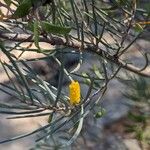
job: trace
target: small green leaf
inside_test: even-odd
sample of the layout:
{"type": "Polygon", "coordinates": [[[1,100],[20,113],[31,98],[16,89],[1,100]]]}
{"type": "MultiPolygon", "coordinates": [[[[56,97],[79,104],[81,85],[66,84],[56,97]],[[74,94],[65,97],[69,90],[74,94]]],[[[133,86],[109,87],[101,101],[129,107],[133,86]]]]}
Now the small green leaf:
{"type": "Polygon", "coordinates": [[[11,3],[11,0],[4,0],[5,4],[6,3],[9,7],[11,3]]]}
{"type": "Polygon", "coordinates": [[[101,118],[106,112],[107,111],[103,108],[100,108],[102,109],[95,114],[95,118],[101,118]]]}
{"type": "Polygon", "coordinates": [[[138,23],[136,23],[134,27],[135,32],[138,32],[139,33],[143,31],[143,27],[138,23]]]}
{"type": "Polygon", "coordinates": [[[89,76],[87,73],[83,72],[82,75],[84,79],[84,82],[85,84],[90,85],[91,81],[89,76]],[[88,76],[89,78],[87,78],[88,76]],[[85,77],[86,78],[84,78],[84,77],[85,77]]]}
{"type": "Polygon", "coordinates": [[[40,49],[39,42],[39,29],[38,22],[39,21],[35,20],[34,25],[34,43],[37,48],[40,49]]]}
{"type": "Polygon", "coordinates": [[[45,21],[44,20],[41,24],[41,25],[43,29],[44,30],[49,33],[56,34],[64,34],[62,35],[67,34],[71,31],[71,28],[69,27],[65,27],[52,24],[45,21]]]}
{"type": "Polygon", "coordinates": [[[24,17],[29,14],[30,10],[31,6],[32,8],[32,4],[31,0],[23,0],[22,2],[17,8],[13,15],[13,17],[17,18],[21,18],[24,17]]]}
{"type": "Polygon", "coordinates": [[[95,64],[93,67],[93,70],[96,76],[100,79],[104,78],[103,77],[101,73],[100,74],[100,70],[95,64]]]}
{"type": "Polygon", "coordinates": [[[53,114],[50,114],[48,118],[48,123],[51,123],[53,116],[53,114]]]}

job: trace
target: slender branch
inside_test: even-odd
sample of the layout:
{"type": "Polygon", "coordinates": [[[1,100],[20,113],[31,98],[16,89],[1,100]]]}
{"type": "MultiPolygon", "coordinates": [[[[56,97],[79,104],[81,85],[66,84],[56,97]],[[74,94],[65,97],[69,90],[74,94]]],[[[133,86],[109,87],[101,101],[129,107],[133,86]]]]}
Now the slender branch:
{"type": "MultiPolygon", "coordinates": [[[[116,58],[116,57],[111,55],[107,52],[103,50],[99,47],[99,49],[98,49],[94,46],[92,44],[90,45],[86,45],[88,44],[84,45],[84,51],[93,52],[110,61],[116,64],[117,65],[121,66],[121,68],[123,68],[127,70],[135,73],[142,76],[149,77],[150,77],[150,73],[140,68],[136,67],[121,60],[116,58]]],[[[59,37],[52,37],[48,38],[41,36],[39,38],[40,43],[41,42],[46,42],[52,45],[58,45],[65,46],[69,47],[74,48],[80,51],[82,45],[79,43],[74,42],[76,41],[66,42],[67,41],[63,38],[59,37]]],[[[20,41],[24,42],[27,38],[28,40],[28,42],[34,42],[33,35],[27,34],[22,34],[8,33],[4,33],[0,32],[0,38],[12,41],[16,41],[20,42],[20,41]]],[[[148,63],[146,68],[145,66],[144,68],[146,69],[148,67],[148,63]]]]}

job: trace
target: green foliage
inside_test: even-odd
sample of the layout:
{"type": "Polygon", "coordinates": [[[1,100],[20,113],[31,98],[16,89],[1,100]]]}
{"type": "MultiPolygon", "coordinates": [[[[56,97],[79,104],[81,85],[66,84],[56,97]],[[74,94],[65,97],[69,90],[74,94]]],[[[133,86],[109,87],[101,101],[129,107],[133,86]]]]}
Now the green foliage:
{"type": "Polygon", "coordinates": [[[135,32],[140,33],[143,31],[143,28],[140,24],[136,23],[134,28],[135,32]]]}
{"type": "Polygon", "coordinates": [[[39,50],[40,50],[39,43],[39,38],[40,34],[39,31],[40,33],[39,26],[39,22],[36,20],[35,19],[34,26],[34,41],[35,45],[38,49],[39,50]]]}
{"type": "Polygon", "coordinates": [[[42,29],[47,32],[49,33],[56,34],[64,34],[62,35],[68,34],[71,30],[71,28],[69,27],[65,27],[52,24],[49,23],[45,21],[41,22],[42,29]]]}
{"type": "Polygon", "coordinates": [[[143,77],[128,76],[130,80],[128,81],[130,82],[124,81],[122,82],[127,86],[127,90],[125,96],[131,100],[134,101],[133,106],[133,110],[132,108],[130,113],[129,111],[128,117],[130,121],[133,121],[128,125],[126,127],[126,131],[134,133],[136,138],[141,142],[144,142],[144,144],[148,143],[150,136],[146,133],[149,132],[149,128],[148,130],[149,125],[150,117],[149,119],[150,111],[150,84],[149,79],[141,78],[143,77]]]}
{"type": "Polygon", "coordinates": [[[100,118],[105,115],[106,111],[104,108],[102,108],[98,111],[97,112],[94,117],[96,118],[100,118]]]}
{"type": "Polygon", "coordinates": [[[12,15],[16,18],[20,18],[24,17],[29,14],[30,10],[32,6],[32,4],[31,0],[23,0],[19,6],[17,8],[14,14],[12,15]]]}
{"type": "Polygon", "coordinates": [[[133,77],[129,77],[129,81],[124,81],[122,82],[128,86],[127,94],[126,92],[125,95],[125,96],[133,100],[138,102],[147,103],[149,104],[150,90],[149,79],[145,79],[141,77],[139,78],[133,77]]]}
{"type": "Polygon", "coordinates": [[[11,4],[11,0],[4,0],[5,3],[9,6],[11,4]]]}

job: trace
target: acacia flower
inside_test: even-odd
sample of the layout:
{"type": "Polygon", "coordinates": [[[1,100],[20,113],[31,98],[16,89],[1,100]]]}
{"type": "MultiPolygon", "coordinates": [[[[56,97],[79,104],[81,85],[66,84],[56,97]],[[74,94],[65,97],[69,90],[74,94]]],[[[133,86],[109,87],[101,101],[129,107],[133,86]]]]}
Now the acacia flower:
{"type": "Polygon", "coordinates": [[[80,103],[80,86],[78,81],[72,81],[70,85],[69,86],[70,97],[69,95],[70,99],[70,101],[71,105],[75,105],[79,103],[80,103]]]}

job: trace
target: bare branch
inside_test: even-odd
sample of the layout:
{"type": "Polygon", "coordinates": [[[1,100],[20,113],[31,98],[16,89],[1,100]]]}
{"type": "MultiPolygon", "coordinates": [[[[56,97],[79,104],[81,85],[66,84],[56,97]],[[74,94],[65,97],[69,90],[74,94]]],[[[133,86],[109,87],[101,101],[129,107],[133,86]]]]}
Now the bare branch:
{"type": "MultiPolygon", "coordinates": [[[[134,66],[130,64],[126,63],[119,59],[114,56],[111,55],[107,52],[103,50],[99,47],[99,49],[92,45],[84,45],[84,51],[86,50],[90,52],[93,52],[110,61],[114,63],[122,68],[126,69],[127,70],[135,73],[142,76],[146,77],[150,77],[150,73],[145,71],[147,67],[148,67],[148,63],[146,63],[147,66],[144,66],[144,70],[142,67],[142,69],[134,66]]],[[[66,42],[67,41],[63,38],[59,37],[52,37],[48,38],[46,37],[40,36],[40,42],[46,42],[52,45],[57,45],[71,47],[76,49],[80,51],[82,46],[81,44],[74,42],[76,41],[66,42]]],[[[5,39],[12,41],[23,42],[27,40],[25,39],[29,39],[26,41],[30,42],[34,42],[33,35],[28,34],[24,34],[6,33],[1,33],[0,31],[0,38],[5,39]]]]}

